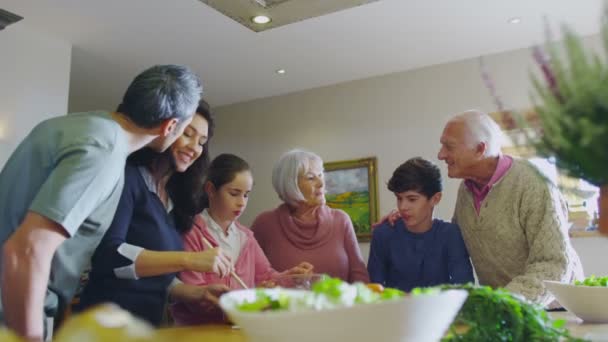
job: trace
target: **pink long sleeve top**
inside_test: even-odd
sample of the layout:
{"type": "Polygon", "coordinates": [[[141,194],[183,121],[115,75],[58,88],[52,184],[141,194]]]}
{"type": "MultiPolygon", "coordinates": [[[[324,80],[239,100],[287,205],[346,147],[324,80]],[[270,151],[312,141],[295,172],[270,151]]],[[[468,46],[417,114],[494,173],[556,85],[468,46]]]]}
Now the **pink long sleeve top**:
{"type": "Polygon", "coordinates": [[[289,208],[285,203],[275,209],[260,214],[255,220],[251,227],[255,237],[274,269],[281,272],[303,261],[311,263],[315,267],[313,272],[326,274],[351,282],[359,281],[364,282],[369,282],[369,277],[356,238],[352,222],[346,213],[340,210],[333,209],[325,205],[318,209],[317,222],[311,224],[302,222],[291,215],[289,208]]]}
{"type": "MultiPolygon", "coordinates": [[[[251,231],[240,223],[235,222],[238,229],[245,234],[246,239],[242,245],[242,249],[234,266],[237,274],[248,287],[254,287],[262,281],[270,280],[278,274],[271,266],[251,231]]],[[[216,322],[220,322],[224,320],[222,312],[217,306],[210,303],[191,304],[180,302],[171,305],[170,310],[176,325],[192,325],[216,322]]],[[[205,221],[197,214],[193,228],[184,236],[184,250],[189,251],[202,251],[207,249],[201,237],[205,237],[213,246],[217,246],[217,242],[209,231],[205,221]]],[[[183,271],[179,274],[179,278],[186,284],[200,285],[223,284],[232,289],[241,289],[239,283],[229,275],[221,279],[217,274],[208,272],[183,271]]]]}

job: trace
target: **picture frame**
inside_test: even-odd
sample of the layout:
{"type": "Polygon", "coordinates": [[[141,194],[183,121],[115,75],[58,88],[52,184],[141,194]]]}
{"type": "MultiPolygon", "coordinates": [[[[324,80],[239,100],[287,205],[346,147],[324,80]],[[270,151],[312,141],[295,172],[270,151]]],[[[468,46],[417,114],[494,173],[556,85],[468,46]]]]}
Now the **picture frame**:
{"type": "Polygon", "coordinates": [[[327,192],[326,195],[327,206],[345,211],[351,219],[357,238],[359,242],[366,242],[371,240],[371,225],[378,221],[377,164],[376,157],[330,162],[324,163],[325,183],[327,192]]]}

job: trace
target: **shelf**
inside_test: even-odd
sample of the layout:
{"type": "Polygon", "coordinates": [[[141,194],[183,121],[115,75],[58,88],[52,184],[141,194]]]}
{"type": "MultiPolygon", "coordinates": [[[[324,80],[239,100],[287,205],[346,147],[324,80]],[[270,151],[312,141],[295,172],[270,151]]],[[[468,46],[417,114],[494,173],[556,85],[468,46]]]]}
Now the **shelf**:
{"type": "Polygon", "coordinates": [[[603,235],[598,231],[570,231],[568,235],[572,238],[584,238],[597,237],[601,237],[608,238],[608,236],[607,235],[603,235]]]}

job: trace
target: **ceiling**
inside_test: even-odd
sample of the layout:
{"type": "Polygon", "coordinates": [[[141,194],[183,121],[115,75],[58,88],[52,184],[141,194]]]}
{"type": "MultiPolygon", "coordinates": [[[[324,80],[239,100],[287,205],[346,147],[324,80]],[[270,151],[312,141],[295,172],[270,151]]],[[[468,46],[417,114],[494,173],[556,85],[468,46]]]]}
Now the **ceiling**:
{"type": "Polygon", "coordinates": [[[290,24],[299,21],[320,16],[372,2],[380,0],[232,0],[228,1],[224,0],[199,0],[252,30],[258,32],[290,24]],[[264,16],[271,20],[261,24],[252,19],[258,16],[264,16]]]}
{"type": "Polygon", "coordinates": [[[278,95],[328,85],[530,46],[543,41],[543,16],[553,24],[564,21],[582,35],[598,33],[603,0],[506,0],[383,0],[257,33],[250,30],[197,0],[0,0],[0,7],[26,18],[14,26],[23,25],[46,32],[73,43],[71,81],[70,110],[79,110],[115,107],[131,79],[139,72],[156,63],[175,63],[191,65],[204,81],[206,99],[215,106],[278,95]],[[518,24],[509,24],[507,19],[518,16],[523,20],[518,24]],[[282,76],[274,72],[281,67],[287,71],[282,76]]]}

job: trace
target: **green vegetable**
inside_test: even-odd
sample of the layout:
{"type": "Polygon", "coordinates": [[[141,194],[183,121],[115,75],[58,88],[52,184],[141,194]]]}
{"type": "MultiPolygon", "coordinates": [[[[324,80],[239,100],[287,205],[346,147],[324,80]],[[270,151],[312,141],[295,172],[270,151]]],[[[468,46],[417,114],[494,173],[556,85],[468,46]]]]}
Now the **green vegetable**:
{"type": "Polygon", "coordinates": [[[361,283],[350,284],[337,278],[332,278],[327,276],[312,285],[312,291],[302,297],[294,298],[289,297],[287,294],[279,292],[277,299],[270,296],[262,289],[256,291],[256,297],[254,301],[242,303],[236,306],[240,311],[253,312],[283,310],[314,309],[318,310],[339,307],[347,307],[356,304],[364,304],[373,303],[386,300],[394,300],[402,297],[406,294],[401,290],[387,288],[381,295],[369,289],[365,284],[361,283]]]}
{"type": "Polygon", "coordinates": [[[365,284],[361,283],[356,283],[352,285],[356,288],[356,296],[354,302],[357,304],[364,304],[377,302],[382,300],[381,295],[375,292],[368,288],[365,284]]]}
{"type": "Polygon", "coordinates": [[[317,294],[323,294],[330,298],[336,299],[341,297],[342,293],[342,286],[344,283],[341,279],[337,278],[326,277],[319,281],[314,283],[311,288],[312,291],[317,294]]]}
{"type": "Polygon", "coordinates": [[[260,290],[256,292],[256,299],[252,302],[244,302],[237,306],[238,309],[242,311],[251,312],[267,311],[269,310],[273,311],[284,310],[289,308],[289,299],[286,295],[280,294],[277,299],[273,299],[265,293],[260,290]]]}
{"type": "Polygon", "coordinates": [[[409,293],[413,296],[423,295],[434,294],[440,293],[442,290],[441,288],[435,287],[429,287],[425,288],[415,288],[409,293]]]}
{"type": "MultiPolygon", "coordinates": [[[[442,342],[467,341],[473,342],[480,341],[501,341],[522,342],[533,341],[537,342],[562,341],[584,341],[584,340],[571,337],[569,333],[564,327],[565,321],[561,320],[552,321],[542,308],[521,299],[504,289],[493,289],[487,286],[477,287],[470,284],[464,285],[444,285],[434,289],[463,289],[468,291],[469,295],[467,299],[442,342]]],[[[419,294],[429,289],[413,289],[419,294]]]]}
{"type": "Polygon", "coordinates": [[[398,289],[390,288],[386,288],[380,295],[382,300],[391,300],[401,298],[406,295],[405,294],[404,292],[398,289]]]}
{"type": "MultiPolygon", "coordinates": [[[[608,184],[608,154],[605,149],[608,144],[608,108],[606,100],[608,89],[608,62],[604,54],[600,54],[586,47],[582,38],[578,36],[566,26],[563,31],[563,41],[558,47],[557,42],[546,41],[549,57],[537,58],[544,74],[543,79],[532,75],[532,80],[535,91],[533,101],[542,129],[539,138],[530,137],[532,143],[540,155],[546,157],[555,157],[557,166],[571,177],[583,179],[597,186],[608,184]]],[[[608,14],[608,6],[605,6],[604,15],[601,22],[601,35],[604,51],[608,50],[608,22],[605,18],[608,14]]]]}
{"type": "Polygon", "coordinates": [[[608,276],[600,277],[596,277],[595,275],[591,275],[591,276],[586,278],[582,281],[576,280],[574,285],[592,286],[603,287],[607,287],[608,285],[608,276]]]}

